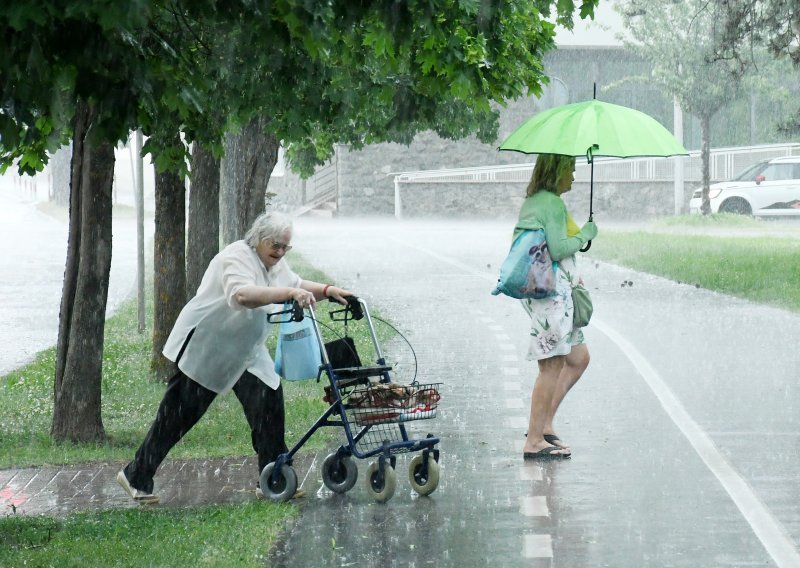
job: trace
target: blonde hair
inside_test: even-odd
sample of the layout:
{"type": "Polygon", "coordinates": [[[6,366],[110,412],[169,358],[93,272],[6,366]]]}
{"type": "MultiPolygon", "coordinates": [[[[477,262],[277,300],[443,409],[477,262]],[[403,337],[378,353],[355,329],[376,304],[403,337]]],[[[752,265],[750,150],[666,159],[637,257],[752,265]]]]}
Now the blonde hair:
{"type": "Polygon", "coordinates": [[[540,154],[536,160],[531,179],[526,189],[526,196],[530,197],[540,190],[546,190],[555,191],[557,186],[558,181],[565,173],[573,171],[575,166],[575,157],[556,154],[540,154]]]}

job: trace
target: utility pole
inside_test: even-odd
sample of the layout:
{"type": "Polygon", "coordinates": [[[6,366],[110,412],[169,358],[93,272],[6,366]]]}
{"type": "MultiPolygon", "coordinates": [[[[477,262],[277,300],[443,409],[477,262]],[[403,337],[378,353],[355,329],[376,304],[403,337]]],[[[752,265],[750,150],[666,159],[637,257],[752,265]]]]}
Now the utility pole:
{"type": "MultiPolygon", "coordinates": [[[[676,156],[673,158],[674,166],[674,184],[675,214],[679,215],[683,212],[684,198],[684,164],[685,156],[676,156]]],[[[683,113],[678,100],[674,97],[674,136],[683,146],[683,113]]]]}
{"type": "Polygon", "coordinates": [[[137,216],[137,289],[138,311],[138,331],[141,333],[145,331],[145,276],[144,264],[145,260],[144,249],[144,199],[143,166],[142,150],[143,142],[142,132],[139,128],[135,133],[135,154],[134,158],[135,166],[135,201],[137,216]]]}

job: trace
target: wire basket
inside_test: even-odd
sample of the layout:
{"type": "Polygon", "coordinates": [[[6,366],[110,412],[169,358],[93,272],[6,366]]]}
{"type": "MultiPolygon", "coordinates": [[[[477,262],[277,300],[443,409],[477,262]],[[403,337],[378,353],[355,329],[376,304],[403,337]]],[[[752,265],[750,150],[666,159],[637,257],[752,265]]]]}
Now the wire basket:
{"type": "Polygon", "coordinates": [[[350,392],[345,401],[345,409],[350,420],[359,426],[398,423],[435,418],[441,396],[439,392],[440,383],[435,383],[402,385],[391,383],[379,383],[355,388],[350,392]]]}

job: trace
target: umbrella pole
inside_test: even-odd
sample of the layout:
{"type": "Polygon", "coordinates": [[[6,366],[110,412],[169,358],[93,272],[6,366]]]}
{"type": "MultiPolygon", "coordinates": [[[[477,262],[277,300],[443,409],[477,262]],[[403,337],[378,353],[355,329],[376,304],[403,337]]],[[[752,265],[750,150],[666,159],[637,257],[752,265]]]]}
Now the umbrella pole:
{"type": "MultiPolygon", "coordinates": [[[[593,221],[593,171],[594,165],[592,159],[590,162],[590,208],[589,221],[593,221]]],[[[579,249],[581,253],[582,252],[587,252],[591,247],[592,242],[590,239],[583,248],[579,249]]]]}
{"type": "Polygon", "coordinates": [[[593,221],[593,177],[594,165],[593,160],[590,163],[590,208],[589,221],[593,221]]]}
{"type": "MultiPolygon", "coordinates": [[[[587,160],[590,165],[590,210],[589,221],[593,221],[593,193],[594,161],[593,152],[599,149],[599,144],[592,144],[588,149],[587,147],[586,156],[587,160]]],[[[587,248],[588,251],[588,245],[587,248]]]]}
{"type": "MultiPolygon", "coordinates": [[[[586,154],[587,159],[590,165],[590,208],[589,221],[593,221],[593,178],[594,170],[593,151],[599,149],[598,144],[594,144],[588,148],[586,154]]],[[[591,240],[589,240],[584,247],[580,249],[581,252],[585,252],[589,250],[591,246],[591,240]]]]}

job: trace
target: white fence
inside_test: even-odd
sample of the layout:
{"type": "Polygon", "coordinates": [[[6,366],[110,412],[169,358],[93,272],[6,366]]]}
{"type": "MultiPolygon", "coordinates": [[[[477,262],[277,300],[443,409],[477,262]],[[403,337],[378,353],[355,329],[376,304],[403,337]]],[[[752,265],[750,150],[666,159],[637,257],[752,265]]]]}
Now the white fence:
{"type": "MultiPolygon", "coordinates": [[[[699,151],[695,151],[686,156],[667,158],[594,158],[594,182],[626,182],[649,181],[670,182],[675,180],[675,171],[678,161],[683,163],[683,180],[701,182],[701,159],[699,151]]],[[[529,181],[535,161],[523,164],[393,173],[387,174],[394,178],[395,200],[395,217],[402,217],[401,184],[422,184],[461,183],[466,184],[525,183],[529,181]]],[[[710,159],[710,174],[712,183],[729,179],[746,167],[761,160],[778,157],[800,155],[800,144],[793,143],[744,147],[712,149],[710,159]]],[[[575,175],[576,182],[589,182],[591,174],[590,167],[585,158],[578,158],[575,175]]]]}

